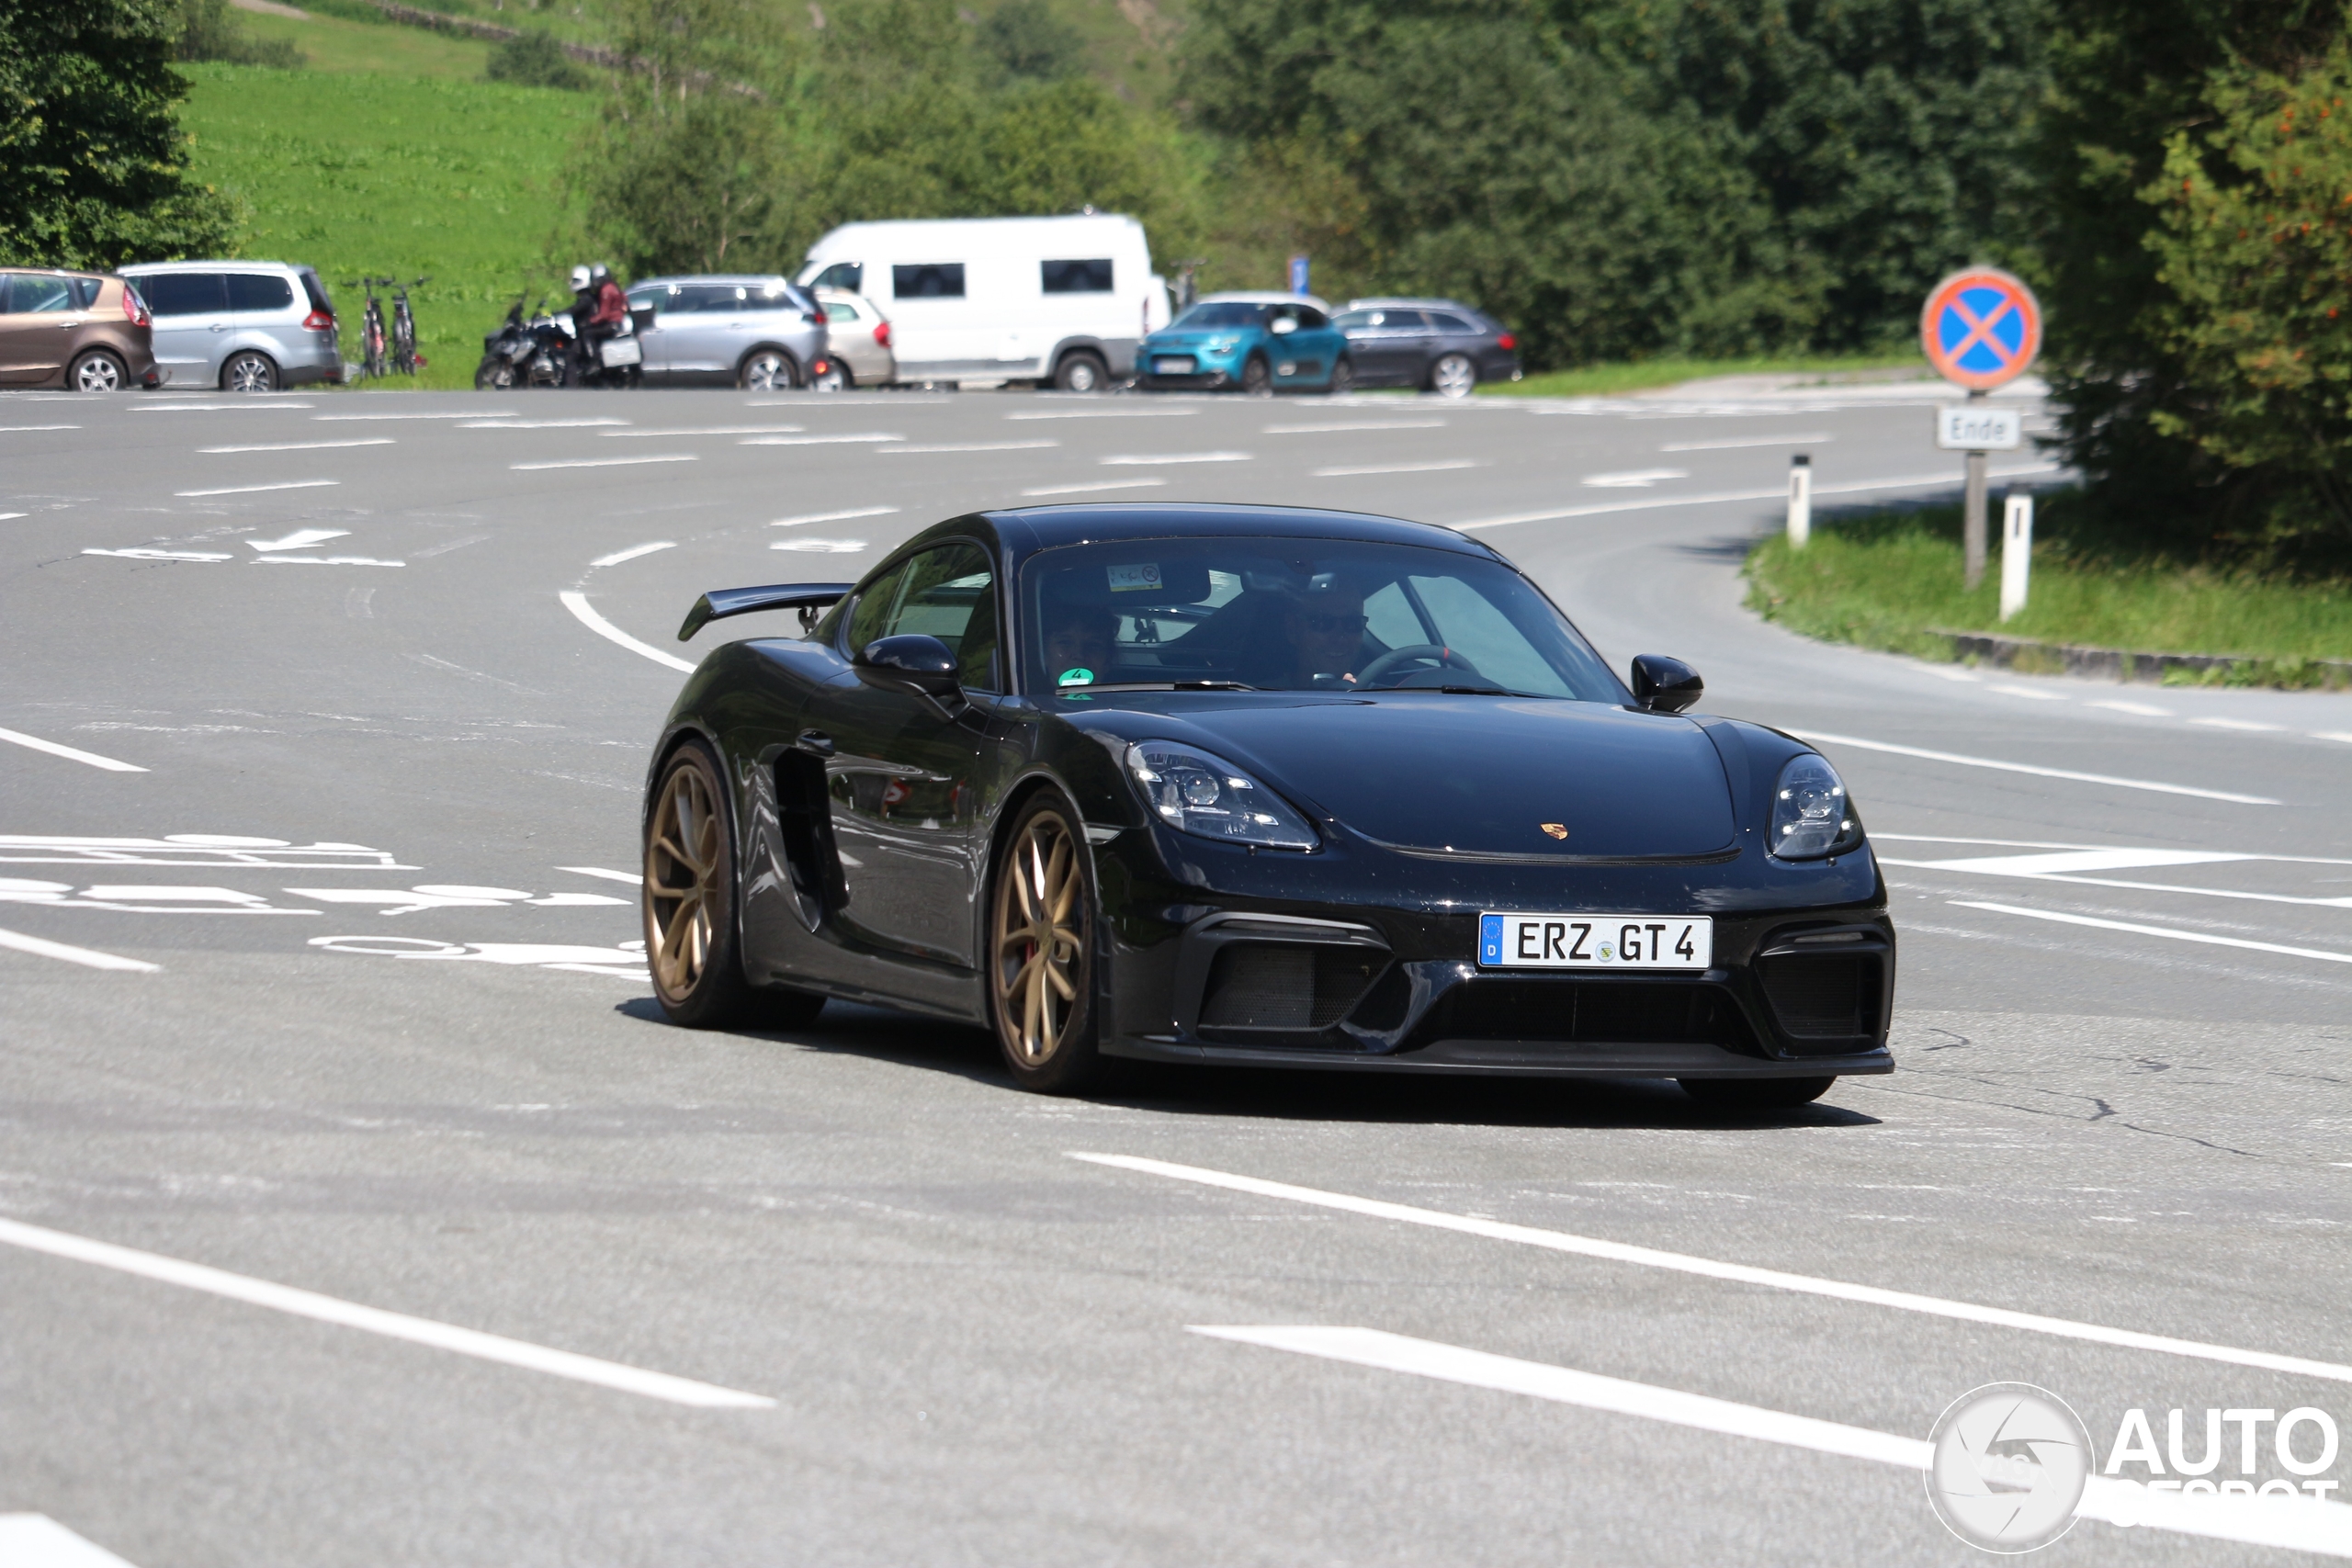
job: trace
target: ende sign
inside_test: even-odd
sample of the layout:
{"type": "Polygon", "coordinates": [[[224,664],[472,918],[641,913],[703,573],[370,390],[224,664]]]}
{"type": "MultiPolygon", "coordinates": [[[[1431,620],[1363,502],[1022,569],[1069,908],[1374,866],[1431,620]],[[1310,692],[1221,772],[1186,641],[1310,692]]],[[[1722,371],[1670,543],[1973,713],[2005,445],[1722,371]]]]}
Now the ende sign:
{"type": "Polygon", "coordinates": [[[2022,410],[2012,407],[1995,407],[1974,404],[1944,405],[1938,409],[1937,445],[1940,449],[1966,451],[2018,450],[2022,445],[2022,410]]]}

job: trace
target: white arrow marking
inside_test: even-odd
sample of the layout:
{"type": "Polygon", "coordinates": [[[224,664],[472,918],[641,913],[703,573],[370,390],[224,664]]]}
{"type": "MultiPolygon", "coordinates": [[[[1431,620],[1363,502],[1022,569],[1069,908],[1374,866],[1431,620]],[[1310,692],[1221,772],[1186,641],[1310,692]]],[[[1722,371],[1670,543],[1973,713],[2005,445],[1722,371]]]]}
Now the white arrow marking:
{"type": "Polygon", "coordinates": [[[263,552],[300,548],[322,543],[336,537],[348,536],[350,531],[313,528],[299,529],[277,540],[246,539],[245,543],[255,550],[263,552]]]}

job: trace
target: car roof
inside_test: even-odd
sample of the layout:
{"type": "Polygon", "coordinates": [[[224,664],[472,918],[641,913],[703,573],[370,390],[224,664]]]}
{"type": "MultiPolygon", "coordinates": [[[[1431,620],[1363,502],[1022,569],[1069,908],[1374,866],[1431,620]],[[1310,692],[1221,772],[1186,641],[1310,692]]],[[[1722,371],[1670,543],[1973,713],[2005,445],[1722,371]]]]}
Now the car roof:
{"type": "Polygon", "coordinates": [[[1126,502],[1123,503],[1080,503],[991,509],[983,513],[1012,543],[1037,550],[1080,543],[1164,537],[1268,536],[1348,539],[1421,546],[1498,559],[1492,547],[1448,527],[1374,514],[1315,508],[1230,503],[1126,502]]]}
{"type": "Polygon", "coordinates": [[[119,270],[125,275],[155,274],[181,271],[215,270],[224,268],[254,269],[280,268],[291,272],[311,272],[316,270],[306,264],[289,264],[277,261],[238,258],[217,260],[180,261],[128,265],[119,270]]]}
{"type": "Polygon", "coordinates": [[[1295,304],[1307,306],[1329,313],[1331,308],[1326,300],[1311,295],[1301,295],[1279,290],[1242,291],[1222,291],[1201,296],[1194,303],[1238,302],[1266,304],[1295,304]]]}
{"type": "Polygon", "coordinates": [[[746,286],[756,285],[800,288],[783,274],[761,274],[757,275],[692,275],[662,276],[638,279],[628,287],[636,288],[654,284],[679,284],[691,283],[746,286]]]}
{"type": "Polygon", "coordinates": [[[1484,315],[1476,308],[1453,299],[1434,298],[1381,297],[1352,299],[1346,305],[1348,310],[1391,308],[1415,308],[1453,310],[1475,315],[1484,315]]]}

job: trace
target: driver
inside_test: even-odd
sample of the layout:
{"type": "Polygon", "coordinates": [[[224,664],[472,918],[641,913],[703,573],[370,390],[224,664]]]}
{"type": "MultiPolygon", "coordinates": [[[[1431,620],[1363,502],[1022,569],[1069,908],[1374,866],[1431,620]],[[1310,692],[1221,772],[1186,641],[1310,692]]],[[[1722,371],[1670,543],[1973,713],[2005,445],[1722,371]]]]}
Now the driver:
{"type": "Polygon", "coordinates": [[[1058,685],[1066,677],[1080,676],[1069,682],[1072,685],[1091,684],[1101,680],[1114,660],[1118,616],[1106,607],[1078,605],[1066,607],[1046,633],[1045,645],[1046,670],[1058,685]]]}
{"type": "Polygon", "coordinates": [[[1333,575],[1316,578],[1304,592],[1294,595],[1285,606],[1283,626],[1293,657],[1287,684],[1293,688],[1330,688],[1354,685],[1357,670],[1364,663],[1363,646],[1367,620],[1361,589],[1333,575]]]}

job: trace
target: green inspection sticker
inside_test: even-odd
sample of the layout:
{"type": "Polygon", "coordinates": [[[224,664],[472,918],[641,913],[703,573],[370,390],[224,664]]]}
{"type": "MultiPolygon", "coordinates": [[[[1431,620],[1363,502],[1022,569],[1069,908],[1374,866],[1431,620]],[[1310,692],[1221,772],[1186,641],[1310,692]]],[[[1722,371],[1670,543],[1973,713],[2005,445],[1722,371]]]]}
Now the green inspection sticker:
{"type": "Polygon", "coordinates": [[[1057,679],[1057,687],[1071,687],[1091,684],[1095,679],[1094,672],[1090,669],[1079,667],[1063,671],[1057,679]]]}

